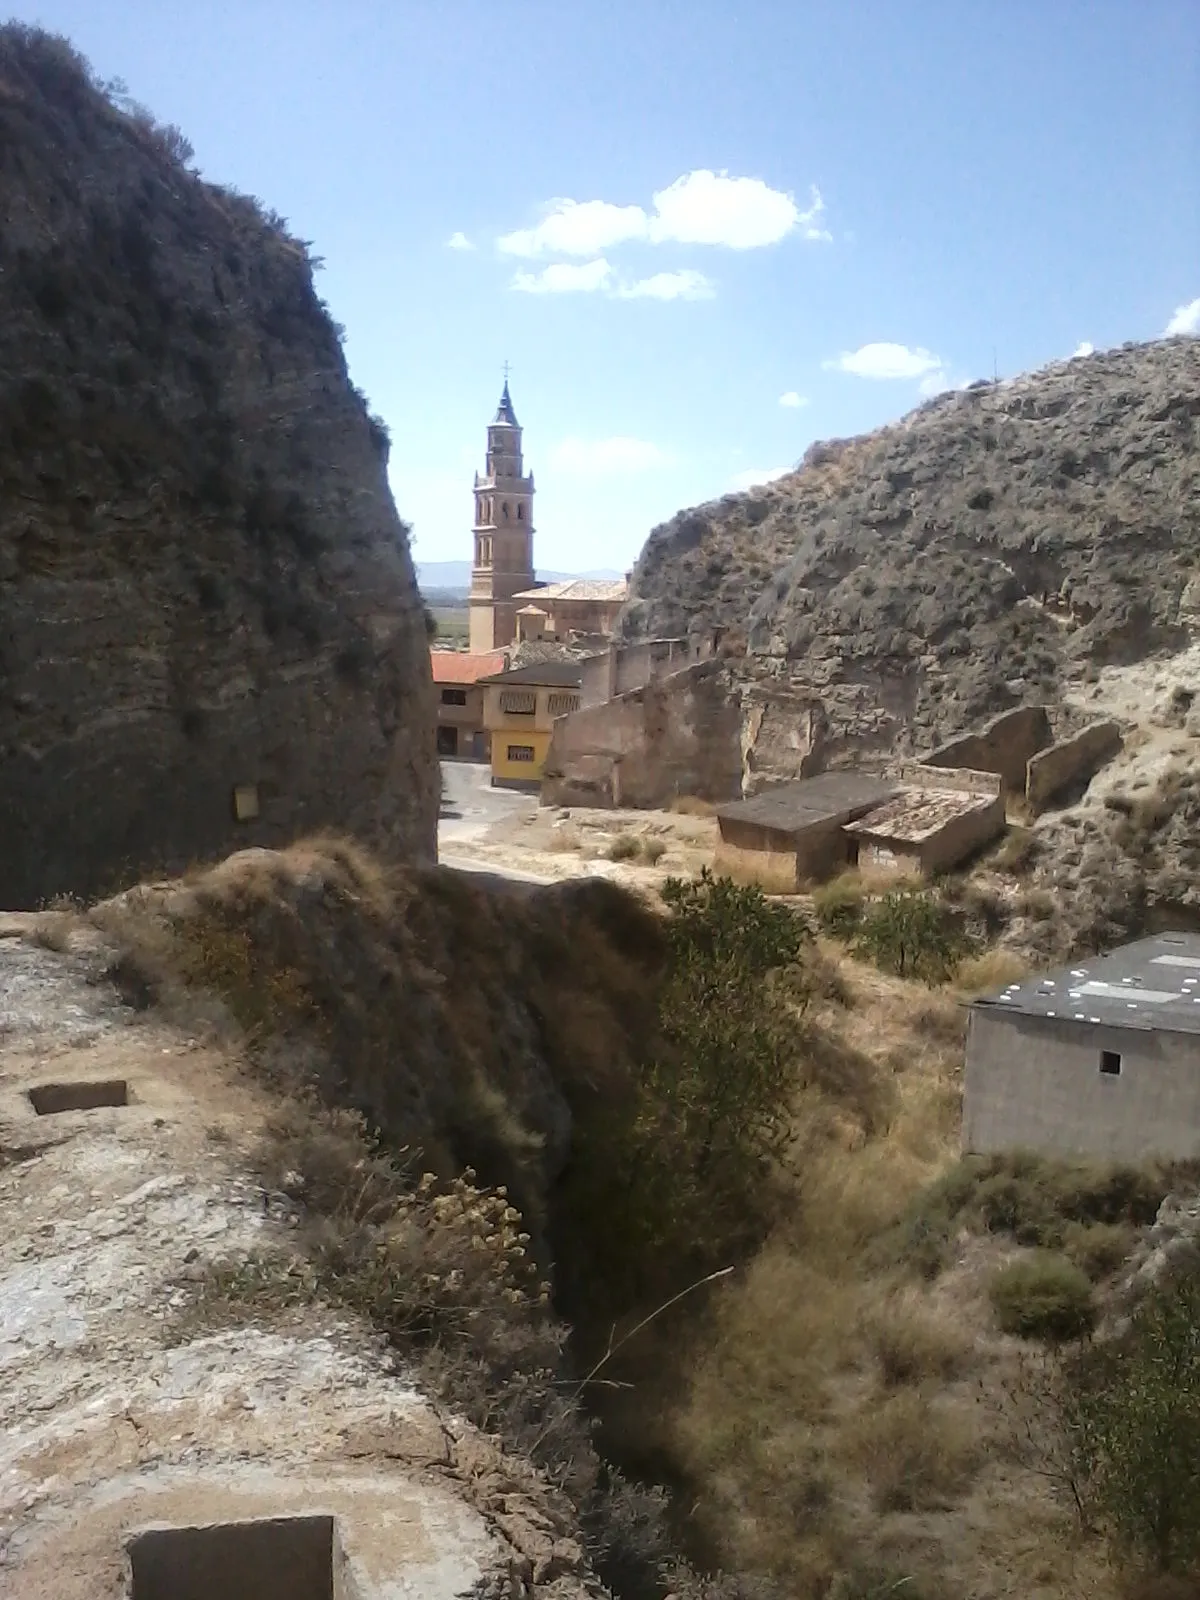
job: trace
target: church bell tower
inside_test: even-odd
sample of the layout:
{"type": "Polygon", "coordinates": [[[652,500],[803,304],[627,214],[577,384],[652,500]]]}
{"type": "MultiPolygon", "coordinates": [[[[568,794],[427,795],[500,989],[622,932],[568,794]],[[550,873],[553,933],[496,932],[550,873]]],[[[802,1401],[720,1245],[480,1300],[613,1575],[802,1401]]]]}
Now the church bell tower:
{"type": "Polygon", "coordinates": [[[486,471],[475,476],[474,553],[469,601],[470,649],[474,654],[509,645],[516,635],[516,594],[534,587],[532,506],[535,480],[523,472],[522,435],[510,398],[507,373],[497,412],[488,429],[486,471]]]}

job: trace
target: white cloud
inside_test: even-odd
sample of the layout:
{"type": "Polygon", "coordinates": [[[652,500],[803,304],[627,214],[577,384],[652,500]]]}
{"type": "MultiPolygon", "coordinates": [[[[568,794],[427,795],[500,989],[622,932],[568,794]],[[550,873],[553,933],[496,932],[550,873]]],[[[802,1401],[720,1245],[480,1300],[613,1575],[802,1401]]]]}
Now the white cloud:
{"type": "Polygon", "coordinates": [[[551,454],[552,465],[560,471],[588,474],[639,471],[665,465],[670,461],[669,456],[652,442],[624,436],[590,440],[570,436],[561,441],[551,454]]]}
{"type": "Polygon", "coordinates": [[[817,242],[832,242],[832,234],[820,224],[826,207],[817,185],[811,185],[810,190],[810,205],[808,210],[798,214],[798,223],[806,240],[817,242]]]}
{"type": "Polygon", "coordinates": [[[457,251],[473,251],[477,246],[461,231],[456,231],[447,241],[447,247],[457,251]]]}
{"type": "Polygon", "coordinates": [[[941,359],[924,348],[911,348],[893,343],[880,342],[867,344],[852,352],[845,352],[836,359],[822,363],[827,369],[838,370],[864,378],[883,380],[919,378],[942,367],[941,359]]]}
{"type": "Polygon", "coordinates": [[[601,258],[584,264],[559,263],[551,264],[538,273],[518,271],[510,286],[515,290],[530,293],[594,292],[607,287],[613,271],[607,261],[601,258]]]}
{"type": "Polygon", "coordinates": [[[577,202],[568,198],[550,201],[542,222],[532,229],[517,230],[500,238],[497,246],[503,253],[526,257],[549,253],[589,256],[620,242],[645,235],[647,218],[641,206],[618,206],[601,201],[577,202]]]}
{"type": "Polygon", "coordinates": [[[801,395],[796,391],[787,391],[779,397],[778,404],[782,407],[792,409],[804,407],[810,404],[809,398],[801,395]]]}
{"type": "Polygon", "coordinates": [[[791,194],[773,189],[760,179],[731,177],[701,169],[685,175],[654,195],[655,215],[649,220],[647,234],[652,241],[715,245],[741,250],[778,243],[804,221],[807,237],[820,237],[819,232],[807,231],[823,209],[820,196],[814,187],[812,209],[802,216],[791,194]]]}
{"type": "Polygon", "coordinates": [[[732,481],[732,487],[737,490],[744,491],[756,486],[768,484],[796,470],[791,466],[747,470],[736,474],[732,481]]]}
{"type": "Polygon", "coordinates": [[[1086,357],[1095,353],[1095,348],[1093,344],[1087,341],[1082,341],[1073,352],[1070,358],[1072,360],[1086,357]]]}
{"type": "Polygon", "coordinates": [[[620,298],[650,298],[664,301],[678,299],[695,300],[713,298],[715,291],[712,281],[702,273],[693,269],[683,269],[673,272],[663,272],[619,286],[614,293],[620,298]]]}
{"type": "Polygon", "coordinates": [[[550,201],[538,225],[504,234],[497,242],[500,252],[528,259],[551,253],[587,257],[630,240],[723,246],[740,250],[775,244],[794,231],[811,241],[827,241],[832,237],[822,225],[824,203],[817,187],[811,187],[809,208],[801,212],[792,194],[772,188],[762,180],[699,169],[686,174],[653,196],[650,212],[639,205],[618,205],[598,200],[580,202],[566,197],[550,201]]]}
{"type": "Polygon", "coordinates": [[[1175,335],[1200,333],[1200,297],[1177,308],[1164,330],[1164,337],[1170,337],[1175,335]]]}

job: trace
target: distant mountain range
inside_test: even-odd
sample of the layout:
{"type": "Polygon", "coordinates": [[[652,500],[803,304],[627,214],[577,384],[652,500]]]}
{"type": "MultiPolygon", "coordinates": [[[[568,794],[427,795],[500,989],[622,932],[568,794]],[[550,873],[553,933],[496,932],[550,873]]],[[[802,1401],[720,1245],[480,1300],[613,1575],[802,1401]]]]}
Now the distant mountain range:
{"type": "MultiPolygon", "coordinates": [[[[433,591],[446,592],[460,592],[465,596],[470,587],[471,565],[468,561],[418,562],[416,568],[419,587],[424,594],[433,591]]],[[[571,573],[554,571],[538,571],[538,582],[561,582],[576,578],[618,580],[625,575],[621,572],[609,569],[598,569],[582,572],[571,573]]]]}

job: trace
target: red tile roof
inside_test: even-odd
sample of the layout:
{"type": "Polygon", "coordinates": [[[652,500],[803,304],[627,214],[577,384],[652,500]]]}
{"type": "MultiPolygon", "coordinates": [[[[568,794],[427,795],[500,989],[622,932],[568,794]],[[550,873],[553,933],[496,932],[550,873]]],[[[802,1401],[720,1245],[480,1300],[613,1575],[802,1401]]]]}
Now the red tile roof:
{"type": "Polygon", "coordinates": [[[431,649],[430,656],[434,684],[474,684],[478,679],[502,671],[506,663],[506,654],[503,650],[473,654],[465,652],[431,649]]]}

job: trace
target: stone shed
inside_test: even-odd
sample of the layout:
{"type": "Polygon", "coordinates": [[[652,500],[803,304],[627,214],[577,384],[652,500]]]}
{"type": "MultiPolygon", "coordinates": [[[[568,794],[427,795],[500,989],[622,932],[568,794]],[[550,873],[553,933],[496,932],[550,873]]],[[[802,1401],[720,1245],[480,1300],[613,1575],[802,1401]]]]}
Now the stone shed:
{"type": "Polygon", "coordinates": [[[985,772],[920,767],[902,769],[903,791],[887,804],[844,826],[846,832],[857,845],[857,862],[863,866],[927,876],[954,867],[1004,832],[1006,821],[1001,776],[985,772]]]}
{"type": "Polygon", "coordinates": [[[1185,1160],[1200,1157],[1200,936],[1180,933],[1144,938],[1104,955],[1015,984],[971,1004],[967,1036],[963,1147],[970,1154],[1024,1149],[1051,1155],[1139,1162],[1154,1159],[1185,1160]]]}
{"type": "Polygon", "coordinates": [[[771,788],[752,798],[717,807],[719,836],[714,865],[716,871],[742,882],[752,882],[777,892],[795,891],[803,882],[828,877],[851,860],[852,845],[845,826],[894,799],[902,788],[896,779],[854,772],[831,772],[771,788]]]}

